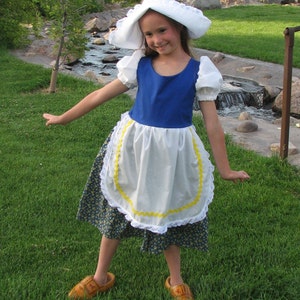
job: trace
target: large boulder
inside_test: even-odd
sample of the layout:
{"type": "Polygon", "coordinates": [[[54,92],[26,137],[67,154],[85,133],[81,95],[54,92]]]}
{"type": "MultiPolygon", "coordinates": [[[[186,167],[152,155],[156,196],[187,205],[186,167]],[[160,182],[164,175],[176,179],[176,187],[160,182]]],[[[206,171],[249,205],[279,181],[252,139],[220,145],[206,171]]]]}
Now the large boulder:
{"type": "MultiPolygon", "coordinates": [[[[291,110],[290,108],[291,115],[297,118],[300,118],[300,79],[299,79],[292,83],[291,96],[291,110]]],[[[273,106],[273,110],[277,112],[279,111],[280,112],[282,111],[283,95],[283,90],[276,98],[273,106]]]]}
{"type": "Polygon", "coordinates": [[[102,12],[89,14],[85,15],[84,20],[85,24],[85,28],[88,32],[92,33],[99,32],[103,32],[108,31],[110,27],[114,27],[116,24],[117,20],[121,20],[120,19],[125,17],[129,9],[130,8],[119,8],[121,9],[116,9],[106,10],[102,12]]]}
{"type": "Polygon", "coordinates": [[[112,23],[111,19],[106,18],[104,14],[102,18],[100,18],[96,17],[90,20],[86,23],[85,28],[87,31],[91,33],[96,32],[103,32],[108,30],[112,23]]]}
{"type": "Polygon", "coordinates": [[[184,0],[186,1],[181,1],[189,5],[195,7],[202,10],[209,9],[221,8],[221,5],[220,0],[184,0]]]}
{"type": "Polygon", "coordinates": [[[237,126],[236,131],[244,133],[248,133],[257,131],[258,129],[258,124],[256,122],[248,120],[244,120],[246,121],[243,121],[237,126]]]}

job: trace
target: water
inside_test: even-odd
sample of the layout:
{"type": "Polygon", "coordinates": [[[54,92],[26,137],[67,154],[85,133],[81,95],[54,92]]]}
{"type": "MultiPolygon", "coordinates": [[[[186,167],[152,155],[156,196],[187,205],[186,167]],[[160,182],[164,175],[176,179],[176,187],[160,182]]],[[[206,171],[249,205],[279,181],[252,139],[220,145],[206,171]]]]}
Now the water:
{"type": "Polygon", "coordinates": [[[262,108],[258,109],[258,108],[241,105],[242,106],[233,106],[229,108],[225,108],[222,110],[218,110],[218,114],[221,116],[229,116],[235,118],[237,118],[242,112],[246,112],[253,117],[259,119],[263,119],[263,120],[272,122],[273,121],[280,116],[276,115],[276,113],[273,113],[271,109],[262,108]]]}
{"type": "Polygon", "coordinates": [[[263,119],[269,121],[273,121],[278,116],[272,112],[270,105],[265,104],[265,88],[254,81],[243,78],[238,78],[230,76],[223,76],[224,82],[221,91],[218,96],[216,101],[216,105],[218,110],[219,115],[224,116],[238,117],[241,112],[247,112],[252,116],[256,118],[263,119]]]}
{"type": "Polygon", "coordinates": [[[99,76],[115,78],[117,76],[117,72],[116,63],[102,63],[103,58],[107,55],[113,54],[118,59],[120,59],[126,55],[131,55],[133,50],[123,49],[117,48],[107,43],[104,45],[94,45],[93,43],[94,37],[90,38],[87,44],[88,49],[85,53],[84,58],[80,59],[78,63],[72,67],[72,71],[78,74],[83,76],[87,71],[91,71],[95,73],[99,78],[99,76]]]}
{"type": "Polygon", "coordinates": [[[217,99],[217,108],[222,109],[233,106],[238,106],[242,104],[249,106],[253,106],[257,108],[261,108],[264,106],[264,102],[265,88],[254,81],[243,78],[240,78],[224,75],[223,78],[224,81],[220,92],[217,99]]]}

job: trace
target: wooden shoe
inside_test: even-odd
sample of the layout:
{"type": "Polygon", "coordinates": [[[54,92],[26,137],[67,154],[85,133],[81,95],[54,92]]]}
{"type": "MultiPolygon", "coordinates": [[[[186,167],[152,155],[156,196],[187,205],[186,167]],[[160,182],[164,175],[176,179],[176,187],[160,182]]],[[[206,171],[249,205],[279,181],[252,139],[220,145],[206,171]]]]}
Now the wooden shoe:
{"type": "Polygon", "coordinates": [[[101,285],[101,286],[96,283],[93,277],[94,276],[88,276],[86,277],[72,288],[72,289],[67,296],[71,299],[90,299],[97,295],[99,293],[104,292],[108,290],[113,286],[115,282],[115,278],[114,274],[110,273],[107,273],[107,282],[105,285],[101,285]]]}
{"type": "Polygon", "coordinates": [[[193,294],[192,293],[188,285],[183,283],[184,284],[182,284],[171,286],[170,281],[170,277],[168,277],[165,282],[165,286],[166,288],[174,299],[179,300],[194,300],[193,294]]]}

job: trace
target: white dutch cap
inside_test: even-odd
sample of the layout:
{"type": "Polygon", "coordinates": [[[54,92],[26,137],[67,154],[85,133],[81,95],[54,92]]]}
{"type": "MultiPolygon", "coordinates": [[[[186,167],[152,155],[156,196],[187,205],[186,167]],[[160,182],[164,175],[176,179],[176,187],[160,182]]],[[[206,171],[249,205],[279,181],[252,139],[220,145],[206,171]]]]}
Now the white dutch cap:
{"type": "Polygon", "coordinates": [[[149,9],[151,9],[172,19],[183,25],[187,28],[190,38],[195,39],[204,35],[210,26],[211,22],[208,18],[204,16],[201,10],[195,8],[173,0],[145,0],[140,4],[135,5],[134,8],[129,10],[126,17],[118,21],[116,25],[116,29],[109,34],[109,42],[114,45],[122,48],[131,49],[138,49],[144,47],[143,42],[144,38],[139,26],[138,21],[149,9]]]}

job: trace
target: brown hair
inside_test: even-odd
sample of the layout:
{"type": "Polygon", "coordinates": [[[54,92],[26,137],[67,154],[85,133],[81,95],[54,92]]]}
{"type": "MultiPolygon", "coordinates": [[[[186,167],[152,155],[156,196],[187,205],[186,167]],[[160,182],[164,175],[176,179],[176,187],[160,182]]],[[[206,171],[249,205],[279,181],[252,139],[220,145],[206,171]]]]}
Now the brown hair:
{"type": "MultiPolygon", "coordinates": [[[[161,15],[163,16],[172,24],[174,25],[176,29],[180,32],[180,35],[181,45],[184,51],[190,56],[192,56],[192,55],[189,43],[190,39],[188,31],[186,27],[180,23],[171,18],[168,17],[162,14],[161,15]]],[[[145,55],[147,56],[154,57],[158,55],[158,53],[150,48],[147,44],[146,39],[144,39],[145,49],[145,55]]],[[[147,13],[151,11],[157,12],[154,10],[150,9],[145,13],[147,13]]]]}

